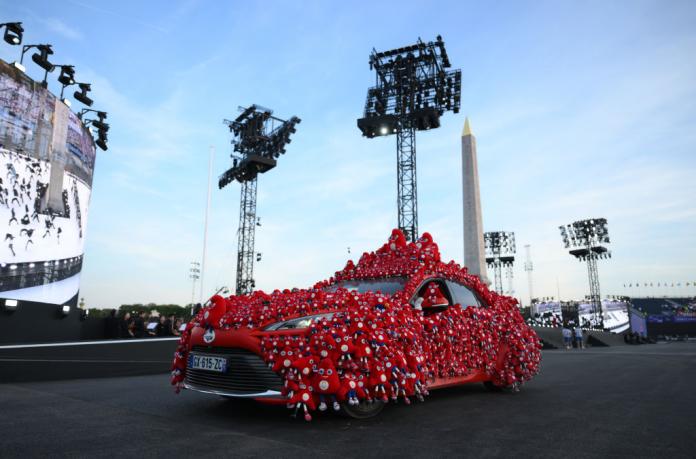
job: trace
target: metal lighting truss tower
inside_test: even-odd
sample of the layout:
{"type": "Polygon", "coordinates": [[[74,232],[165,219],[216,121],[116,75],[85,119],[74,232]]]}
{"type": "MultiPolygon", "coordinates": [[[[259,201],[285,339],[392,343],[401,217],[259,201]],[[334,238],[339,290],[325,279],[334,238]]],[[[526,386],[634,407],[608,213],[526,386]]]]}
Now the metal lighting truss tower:
{"type": "Polygon", "coordinates": [[[530,251],[530,246],[531,245],[527,244],[524,246],[526,254],[526,260],[524,264],[524,269],[527,273],[530,302],[529,304],[531,305],[533,300],[533,281],[532,277],[533,267],[530,251]]]}
{"type": "Polygon", "coordinates": [[[485,248],[487,265],[494,271],[494,288],[496,292],[503,294],[502,279],[502,268],[505,267],[509,281],[510,290],[512,290],[512,269],[514,261],[514,256],[516,252],[515,238],[513,232],[498,231],[494,232],[484,232],[484,244],[485,248]]]}
{"type": "Polygon", "coordinates": [[[240,215],[239,219],[237,265],[235,295],[251,294],[255,286],[253,275],[255,228],[261,225],[256,215],[257,182],[258,174],[264,173],[276,166],[278,157],[286,152],[285,147],[291,142],[290,135],[296,132],[295,126],[302,121],[294,116],[287,120],[274,117],[272,110],[256,105],[238,108],[242,113],[233,121],[225,120],[233,136],[233,152],[231,156],[233,160],[233,166],[219,177],[219,188],[221,189],[233,181],[241,182],[240,215]]]}
{"type": "Polygon", "coordinates": [[[440,117],[447,111],[459,112],[461,93],[461,70],[445,70],[451,66],[442,38],[438,35],[434,42],[423,43],[419,37],[417,44],[382,52],[372,51],[369,60],[370,69],[376,71],[376,85],[368,89],[364,112],[364,117],[357,120],[357,124],[363,135],[369,138],[397,134],[397,159],[398,225],[409,241],[415,241],[418,236],[416,165],[416,131],[433,129],[440,127],[440,117]]]}
{"type": "Polygon", "coordinates": [[[589,299],[593,307],[594,320],[603,328],[603,318],[601,308],[601,300],[597,264],[597,260],[611,258],[611,253],[602,243],[610,243],[606,218],[598,218],[576,221],[570,224],[559,227],[565,248],[576,247],[568,252],[579,260],[587,262],[590,293],[589,299]]]}

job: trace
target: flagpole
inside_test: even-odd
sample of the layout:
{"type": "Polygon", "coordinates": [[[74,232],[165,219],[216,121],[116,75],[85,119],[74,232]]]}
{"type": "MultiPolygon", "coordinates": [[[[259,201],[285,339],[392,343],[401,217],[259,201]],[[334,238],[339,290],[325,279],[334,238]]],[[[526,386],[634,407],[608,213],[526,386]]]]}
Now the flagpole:
{"type": "Polygon", "coordinates": [[[213,162],[215,147],[211,145],[209,155],[209,166],[207,200],[205,215],[204,231],[203,250],[201,269],[201,282],[199,302],[203,304],[204,286],[204,280],[206,265],[207,244],[208,230],[208,223],[211,198],[211,186],[213,166],[213,162]]]}

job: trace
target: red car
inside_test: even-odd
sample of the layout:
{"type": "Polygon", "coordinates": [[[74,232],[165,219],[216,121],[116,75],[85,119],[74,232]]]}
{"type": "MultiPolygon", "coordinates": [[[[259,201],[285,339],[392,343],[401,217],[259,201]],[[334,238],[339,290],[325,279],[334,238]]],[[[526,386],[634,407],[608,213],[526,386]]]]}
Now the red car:
{"type": "Polygon", "coordinates": [[[308,289],[297,289],[228,297],[214,296],[187,326],[183,334],[173,362],[172,385],[221,396],[251,398],[266,403],[286,404],[310,421],[313,410],[338,410],[357,418],[371,417],[380,412],[386,402],[422,400],[431,390],[456,385],[479,382],[494,390],[516,390],[537,373],[540,361],[540,342],[534,331],[526,325],[518,309],[516,300],[491,291],[476,277],[454,262],[441,263],[438,247],[427,232],[415,243],[407,243],[401,230],[394,230],[388,242],[375,252],[364,253],[356,265],[351,261],[331,278],[308,289]]]}

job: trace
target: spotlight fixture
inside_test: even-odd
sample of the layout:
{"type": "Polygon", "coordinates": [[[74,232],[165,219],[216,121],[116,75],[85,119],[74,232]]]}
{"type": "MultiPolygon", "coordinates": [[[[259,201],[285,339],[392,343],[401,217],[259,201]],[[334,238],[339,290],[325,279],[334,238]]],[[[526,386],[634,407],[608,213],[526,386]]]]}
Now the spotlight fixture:
{"type": "Polygon", "coordinates": [[[64,86],[75,84],[74,75],[75,73],[74,66],[70,65],[55,65],[61,69],[61,72],[57,80],[64,86]]]}
{"type": "Polygon", "coordinates": [[[21,44],[24,30],[21,22],[15,22],[11,23],[4,23],[0,24],[0,28],[5,26],[4,41],[11,45],[17,45],[21,44]]]}
{"type": "Polygon", "coordinates": [[[69,305],[63,305],[61,311],[63,316],[67,316],[70,312],[71,308],[69,305]]]}
{"type": "Polygon", "coordinates": [[[90,125],[97,129],[97,139],[94,143],[104,151],[107,151],[107,136],[110,126],[103,121],[107,118],[107,113],[103,111],[99,111],[90,109],[83,109],[78,114],[78,118],[83,121],[84,126],[90,125]],[[98,119],[91,119],[83,120],[84,114],[92,112],[97,114],[98,119]]]}
{"type": "Polygon", "coordinates": [[[26,48],[36,47],[40,52],[32,54],[32,59],[38,66],[42,68],[47,72],[52,72],[55,67],[53,64],[48,61],[48,56],[53,54],[52,46],[47,44],[48,45],[30,45],[26,48]]]}
{"type": "Polygon", "coordinates": [[[104,121],[107,117],[107,113],[102,111],[97,111],[98,120],[93,120],[91,124],[96,128],[101,131],[105,133],[109,131],[110,125],[104,122],[104,121]]]}
{"type": "Polygon", "coordinates": [[[22,66],[24,54],[30,49],[34,48],[38,49],[39,52],[32,54],[32,61],[42,68],[45,72],[41,85],[45,88],[47,87],[47,77],[48,73],[53,71],[55,67],[48,59],[49,56],[53,54],[52,45],[48,44],[40,44],[36,45],[26,45],[22,47],[22,52],[19,65],[17,67],[24,72],[24,67],[22,66]]]}
{"type": "Polygon", "coordinates": [[[10,312],[15,312],[18,306],[18,300],[14,299],[7,299],[5,300],[4,301],[4,307],[5,311],[10,312]]]}
{"type": "Polygon", "coordinates": [[[98,133],[98,138],[95,143],[100,148],[104,151],[108,151],[107,141],[108,141],[106,132],[100,131],[98,133]]]}
{"type": "Polygon", "coordinates": [[[64,89],[68,86],[76,84],[74,77],[75,73],[74,66],[70,65],[55,65],[62,70],[57,80],[61,83],[62,87],[60,95],[60,99],[63,100],[64,89]]]}
{"type": "Polygon", "coordinates": [[[87,94],[91,89],[91,85],[87,83],[77,83],[81,91],[75,91],[73,95],[76,100],[89,107],[92,107],[93,101],[87,94]]]}

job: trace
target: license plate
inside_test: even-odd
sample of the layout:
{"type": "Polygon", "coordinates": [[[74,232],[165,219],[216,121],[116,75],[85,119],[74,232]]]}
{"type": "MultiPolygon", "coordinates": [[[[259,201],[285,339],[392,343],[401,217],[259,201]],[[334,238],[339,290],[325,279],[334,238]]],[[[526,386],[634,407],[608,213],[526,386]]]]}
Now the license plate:
{"type": "Polygon", "coordinates": [[[227,366],[227,360],[224,358],[205,355],[191,354],[188,360],[188,367],[192,369],[198,369],[222,373],[226,372],[227,366]]]}

